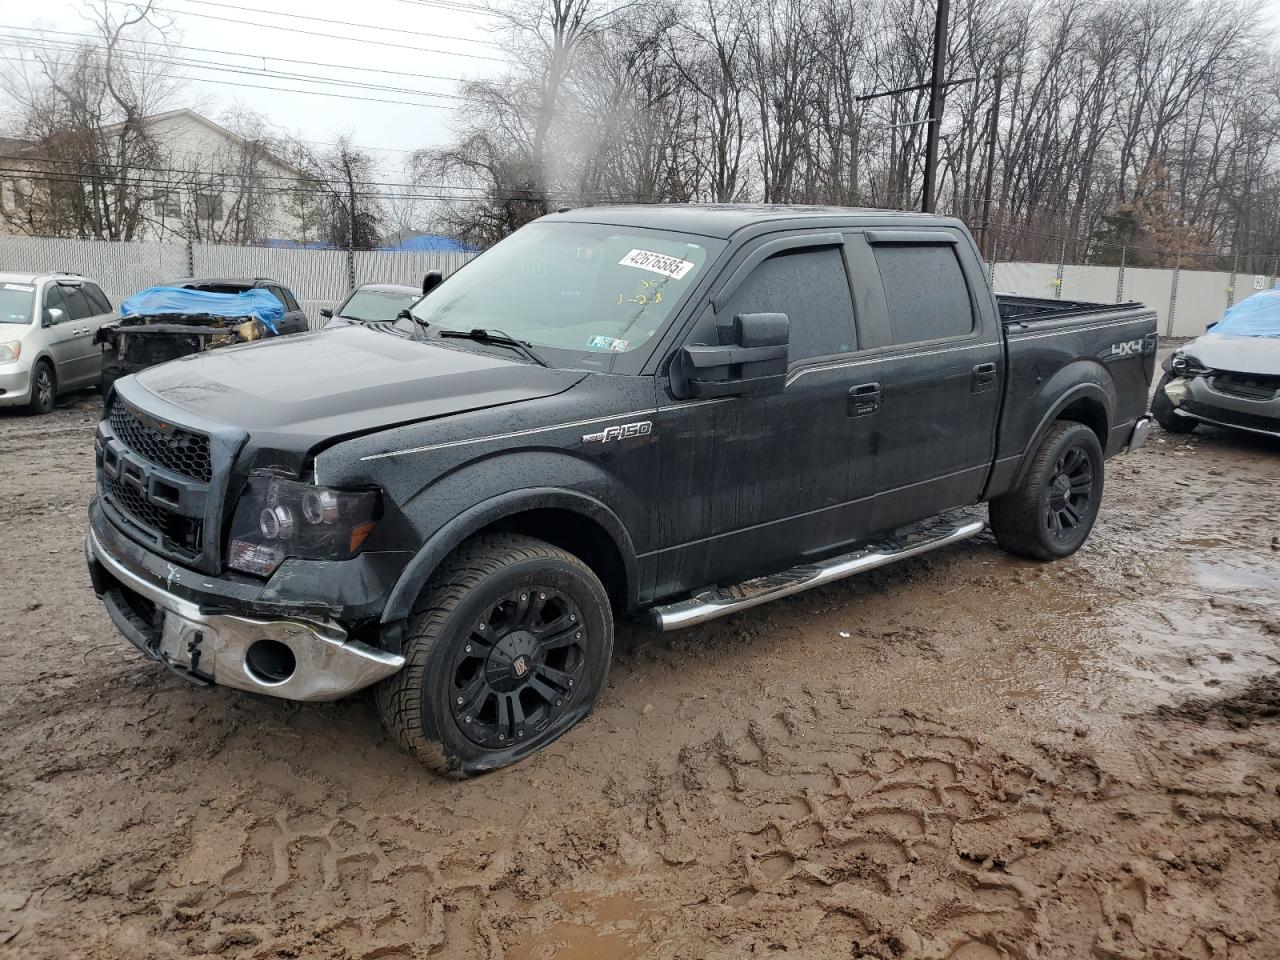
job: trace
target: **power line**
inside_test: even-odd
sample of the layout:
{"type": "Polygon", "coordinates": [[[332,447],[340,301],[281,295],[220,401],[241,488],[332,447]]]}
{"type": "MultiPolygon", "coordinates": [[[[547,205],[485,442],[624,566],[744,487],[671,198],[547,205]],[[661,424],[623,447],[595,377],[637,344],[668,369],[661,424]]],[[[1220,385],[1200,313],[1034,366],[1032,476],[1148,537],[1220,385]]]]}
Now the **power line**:
{"type": "MultiPolygon", "coordinates": [[[[399,43],[340,35],[307,30],[301,28],[277,24],[264,23],[182,10],[177,12],[183,15],[265,29],[274,29],[296,34],[389,47],[417,52],[444,55],[502,63],[508,63],[508,59],[477,54],[418,47],[399,43]]],[[[133,6],[124,0],[105,0],[109,3],[124,6],[133,6]]]]}
{"type": "MultiPolygon", "coordinates": [[[[193,46],[183,43],[175,46],[181,50],[237,57],[253,60],[270,61],[331,69],[357,71],[463,83],[470,82],[468,78],[427,74],[411,71],[390,70],[385,68],[337,64],[293,59],[270,54],[261,54],[193,46]]],[[[24,30],[35,31],[43,36],[32,38],[10,34],[7,38],[29,45],[38,43],[43,45],[62,44],[61,49],[73,50],[82,45],[69,40],[47,39],[43,34],[51,34],[76,38],[80,40],[101,40],[95,35],[68,31],[44,30],[0,24],[0,30],[24,30]]],[[[126,43],[148,47],[157,47],[167,51],[175,48],[171,45],[130,38],[120,38],[126,43]]]]}
{"type": "MultiPolygon", "coordinates": [[[[336,80],[309,74],[253,67],[247,65],[172,56],[151,55],[128,50],[122,50],[117,53],[122,57],[150,63],[167,63],[194,69],[214,70],[281,80],[315,83],[357,89],[442,98],[453,100],[467,99],[459,95],[436,91],[427,91],[381,84],[336,80]]],[[[0,46],[23,44],[22,38],[9,38],[0,33],[0,46]]],[[[46,45],[46,49],[63,50],[68,48],[46,45]]]]}
{"type": "MultiPolygon", "coordinates": [[[[178,2],[263,15],[304,20],[314,23],[318,23],[395,33],[401,35],[408,35],[451,40],[493,46],[497,45],[493,41],[448,34],[442,34],[412,30],[406,28],[367,24],[322,18],[306,14],[296,14],[278,11],[271,11],[208,0],[178,0],[178,2]]],[[[176,10],[181,13],[186,11],[176,10]]]]}

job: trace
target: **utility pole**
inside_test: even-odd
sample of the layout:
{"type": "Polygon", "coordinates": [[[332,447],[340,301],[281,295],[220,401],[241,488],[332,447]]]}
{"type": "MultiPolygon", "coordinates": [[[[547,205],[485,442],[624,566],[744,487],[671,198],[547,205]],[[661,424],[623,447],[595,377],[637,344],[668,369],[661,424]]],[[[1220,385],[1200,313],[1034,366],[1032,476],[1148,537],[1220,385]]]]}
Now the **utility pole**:
{"type": "Polygon", "coordinates": [[[949,0],[937,0],[932,71],[931,78],[922,205],[922,212],[931,213],[935,211],[935,198],[938,144],[940,133],[944,87],[943,76],[949,14],[949,0]]]}
{"type": "Polygon", "coordinates": [[[981,230],[983,255],[990,259],[992,248],[990,237],[990,229],[994,170],[998,135],[998,126],[1002,89],[1002,69],[998,68],[995,76],[993,104],[991,110],[987,151],[987,158],[982,201],[981,230]]]}

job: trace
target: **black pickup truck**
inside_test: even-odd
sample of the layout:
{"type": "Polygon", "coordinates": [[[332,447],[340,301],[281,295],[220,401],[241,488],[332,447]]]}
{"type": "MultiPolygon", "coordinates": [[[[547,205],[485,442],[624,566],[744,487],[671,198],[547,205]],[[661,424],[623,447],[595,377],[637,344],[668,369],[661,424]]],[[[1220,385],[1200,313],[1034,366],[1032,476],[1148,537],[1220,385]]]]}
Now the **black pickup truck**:
{"type": "Polygon", "coordinates": [[[364,323],[186,357],[116,382],[96,438],[98,492],[90,508],[87,555],[94,586],[118,628],[142,651],[187,678],[298,700],[333,699],[374,684],[383,721],[405,747],[437,771],[467,776],[511,763],[554,740],[587,714],[605,679],[617,616],[637,616],[664,630],[688,626],[972,536],[985,527],[976,505],[988,502],[991,530],[1005,549],[1043,561],[1068,556],[1084,543],[1099,513],[1105,458],[1142,443],[1156,348],[1155,315],[1137,304],[1104,305],[993,296],[974,242],[960,221],[916,214],[828,208],[671,206],[566,210],[530,224],[465,266],[394,322],[364,323]]]}

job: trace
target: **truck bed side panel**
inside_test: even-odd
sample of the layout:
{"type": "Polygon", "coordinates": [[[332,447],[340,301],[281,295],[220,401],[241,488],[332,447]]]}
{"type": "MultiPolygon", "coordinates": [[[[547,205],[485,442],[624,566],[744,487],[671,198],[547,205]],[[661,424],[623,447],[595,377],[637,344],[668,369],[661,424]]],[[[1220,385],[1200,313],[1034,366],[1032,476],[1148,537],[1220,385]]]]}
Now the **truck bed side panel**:
{"type": "Polygon", "coordinates": [[[998,435],[995,461],[985,498],[999,496],[1016,483],[1027,458],[1037,447],[1042,434],[1064,408],[1105,410],[1105,418],[1091,423],[1098,430],[1108,457],[1122,450],[1136,421],[1146,410],[1149,386],[1154,369],[1156,342],[1155,312],[1136,307],[1122,306],[1081,315],[1006,324],[1008,382],[998,435]]]}

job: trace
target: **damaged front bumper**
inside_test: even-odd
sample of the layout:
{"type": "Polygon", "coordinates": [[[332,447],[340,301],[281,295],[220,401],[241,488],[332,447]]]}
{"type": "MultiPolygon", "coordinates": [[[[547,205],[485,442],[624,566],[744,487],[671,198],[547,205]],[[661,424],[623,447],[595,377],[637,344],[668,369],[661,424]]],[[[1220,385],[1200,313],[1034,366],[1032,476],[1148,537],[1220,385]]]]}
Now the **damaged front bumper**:
{"type": "Polygon", "coordinates": [[[1197,375],[1172,379],[1162,388],[1176,415],[1193,421],[1273,437],[1280,438],[1280,390],[1271,396],[1244,396],[1221,389],[1214,382],[1215,376],[1197,375]]]}
{"type": "Polygon", "coordinates": [[[117,628],[143,653],[199,685],[216,684],[292,700],[317,701],[337,699],[371,685],[403,668],[404,658],[349,638],[345,629],[336,622],[251,617],[205,608],[166,589],[164,585],[136,572],[106,549],[91,528],[86,539],[87,560],[95,589],[117,628]]]}

